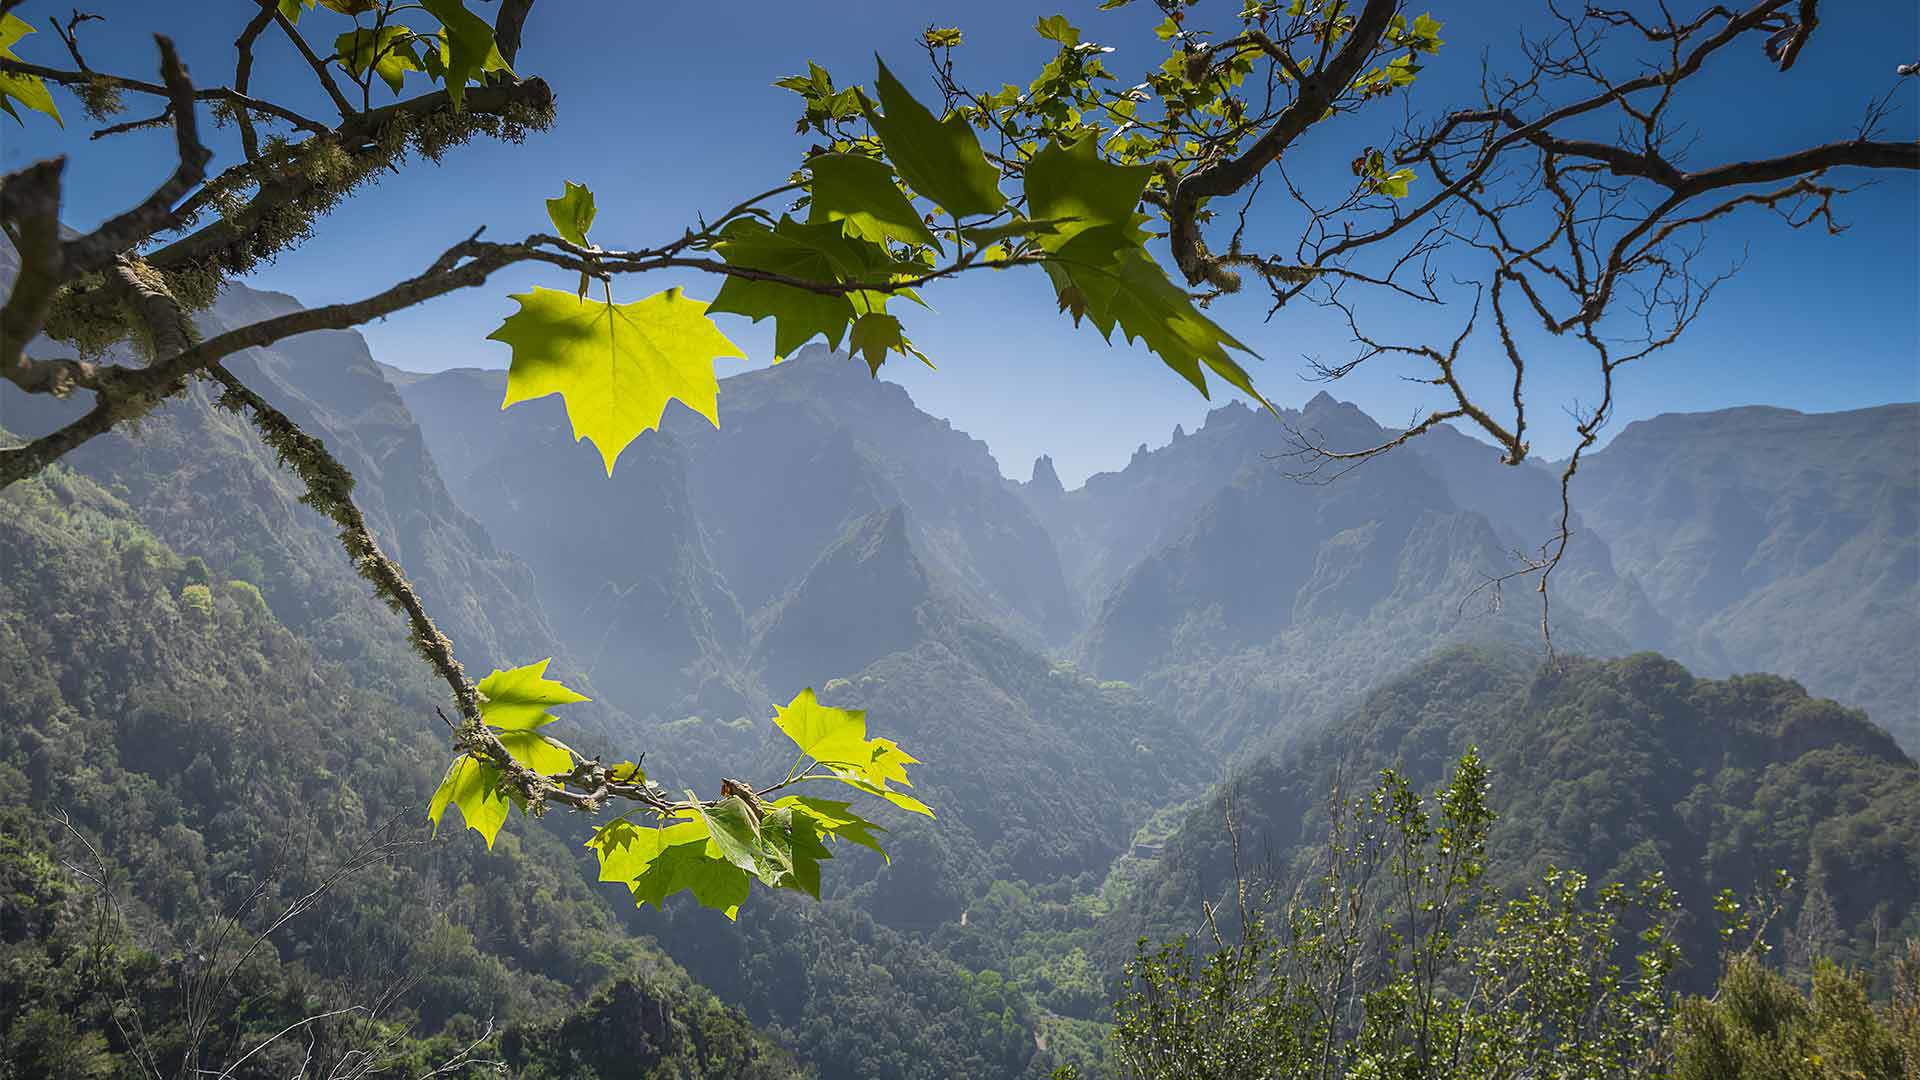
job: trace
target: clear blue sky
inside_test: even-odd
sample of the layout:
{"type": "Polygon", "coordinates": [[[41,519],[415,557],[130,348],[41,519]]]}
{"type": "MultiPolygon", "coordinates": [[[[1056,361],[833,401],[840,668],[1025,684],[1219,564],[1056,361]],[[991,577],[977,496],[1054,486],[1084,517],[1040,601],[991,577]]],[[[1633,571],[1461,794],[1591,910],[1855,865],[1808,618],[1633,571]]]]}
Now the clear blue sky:
{"type": "MultiPolygon", "coordinates": [[[[1128,80],[1159,59],[1145,3],[1138,12],[1097,13],[1095,1],[914,3],[863,0],[817,3],[539,0],[517,68],[553,84],[561,107],[557,127],[519,147],[475,144],[383,180],[326,218],[318,238],[251,278],[314,304],[356,298],[413,273],[480,223],[502,238],[546,228],[542,204],[568,178],[592,185],[601,211],[594,238],[607,246],[639,246],[676,234],[685,222],[780,181],[806,147],[792,131],[796,98],[768,84],[816,59],[844,78],[867,79],[876,49],[900,72],[920,72],[917,33],[928,24],[959,25],[969,36],[960,56],[969,82],[1025,81],[1052,48],[1031,32],[1036,15],[1063,11],[1094,39],[1120,46],[1108,62],[1128,80]]],[[[1844,204],[1845,235],[1789,231],[1763,215],[1736,219],[1717,232],[1712,257],[1746,263],[1682,344],[1624,379],[1616,429],[1638,416],[1759,403],[1828,411],[1920,397],[1920,177],[1888,174],[1844,204]]],[[[1193,428],[1210,406],[1151,356],[1070,327],[1037,272],[947,285],[929,294],[936,311],[910,315],[908,328],[941,365],[936,373],[896,362],[882,375],[905,384],[922,407],[988,442],[1009,474],[1023,478],[1035,454],[1052,453],[1067,484],[1123,463],[1138,443],[1163,444],[1176,422],[1193,428]]],[[[1894,66],[1920,59],[1920,16],[1911,2],[1828,5],[1821,28],[1791,77],[1774,76],[1756,52],[1706,88],[1692,163],[1760,155],[1853,132],[1867,102],[1895,88],[1894,66]]],[[[70,153],[68,221],[85,228],[149,190],[171,155],[164,132],[88,143],[90,125],[70,96],[56,92],[70,126],[64,137],[35,117],[23,128],[0,116],[0,170],[61,150],[70,153]]],[[[531,269],[364,328],[379,359],[413,370],[505,365],[506,348],[483,338],[514,307],[505,295],[532,283],[567,284],[531,269]]],[[[153,77],[149,30],[172,22],[196,76],[206,83],[231,76],[232,41],[252,0],[197,0],[189,5],[100,0],[83,6],[109,17],[83,31],[95,67],[153,77]]],[[[1279,404],[1299,404],[1320,388],[1301,379],[1303,354],[1338,360],[1348,349],[1345,328],[1304,309],[1265,322],[1257,299],[1218,305],[1214,315],[1266,358],[1252,365],[1258,382],[1279,404]]],[[[1457,99],[1477,73],[1480,51],[1510,45],[1516,16],[1544,4],[1434,1],[1449,46],[1423,76],[1424,108],[1457,99]]],[[[1593,398],[1590,371],[1578,355],[1543,349],[1534,362],[1535,451],[1553,457],[1569,444],[1561,406],[1593,398]]],[[[1383,366],[1332,388],[1387,423],[1402,421],[1432,399],[1400,377],[1418,370],[1383,366]]],[[[1311,133],[1289,156],[1292,170],[1345,173],[1360,128],[1326,128],[1311,133]]],[[[291,50],[275,40],[259,53],[257,90],[311,97],[291,50]]],[[[46,17],[73,6],[35,1],[19,10],[44,31],[18,47],[26,58],[66,64],[46,17]]],[[[1888,137],[1914,137],[1920,78],[1899,87],[1888,137]]],[[[723,329],[765,363],[771,333],[728,318],[723,329]]],[[[1382,140],[1398,112],[1389,106],[1368,133],[1382,140]]],[[[629,281],[630,299],[675,282],[629,281]]],[[[238,156],[223,132],[216,167],[238,156]]],[[[1481,351],[1474,363],[1496,371],[1497,357],[1481,351]]],[[[710,297],[712,281],[695,281],[688,291],[710,297]]],[[[1257,223],[1284,233],[1285,217],[1257,223]]],[[[490,18],[492,3],[468,1],[490,18]]]]}

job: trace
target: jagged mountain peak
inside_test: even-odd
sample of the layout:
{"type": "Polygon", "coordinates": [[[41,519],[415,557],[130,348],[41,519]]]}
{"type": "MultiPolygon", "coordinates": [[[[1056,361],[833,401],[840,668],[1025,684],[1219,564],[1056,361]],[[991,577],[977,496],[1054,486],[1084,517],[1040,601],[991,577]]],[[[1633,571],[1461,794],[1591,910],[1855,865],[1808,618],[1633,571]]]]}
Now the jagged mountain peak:
{"type": "Polygon", "coordinates": [[[1036,459],[1033,465],[1029,486],[1031,493],[1037,496],[1060,495],[1065,491],[1058,475],[1051,457],[1043,454],[1036,459]]]}

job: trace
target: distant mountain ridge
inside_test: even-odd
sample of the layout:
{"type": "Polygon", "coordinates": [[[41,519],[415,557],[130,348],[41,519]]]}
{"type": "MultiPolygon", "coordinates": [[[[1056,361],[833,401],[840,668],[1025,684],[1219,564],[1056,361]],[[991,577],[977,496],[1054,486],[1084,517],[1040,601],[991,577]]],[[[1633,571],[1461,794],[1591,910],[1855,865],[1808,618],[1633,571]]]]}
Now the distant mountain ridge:
{"type": "MultiPolygon", "coordinates": [[[[1553,578],[1555,626],[1563,647],[1607,654],[1638,647],[1665,650],[1711,674],[1767,670],[1803,679],[1812,691],[1863,707],[1912,749],[1920,746],[1920,543],[1920,405],[1905,404],[1826,415],[1757,407],[1664,416],[1630,425],[1584,464],[1571,489],[1573,542],[1553,578]]],[[[1458,556],[1478,569],[1451,584],[1456,602],[1489,577],[1517,566],[1513,551],[1533,552],[1554,533],[1561,507],[1557,471],[1545,465],[1504,466],[1489,446],[1444,427],[1323,486],[1290,478],[1311,464],[1296,454],[1298,431],[1338,450],[1376,444],[1394,433],[1323,393],[1277,422],[1236,403],[1212,411],[1203,425],[1154,450],[1142,445],[1127,466],[1066,492],[1043,462],[1018,489],[1053,535],[1090,624],[1077,645],[1079,657],[1105,675],[1153,680],[1148,661],[1178,664],[1182,647],[1218,656],[1257,646],[1265,657],[1233,680],[1243,684],[1290,661],[1263,643],[1319,615],[1394,594],[1387,548],[1404,535],[1408,509],[1476,515],[1491,530],[1458,556]],[[1235,623],[1235,606],[1255,615],[1235,623]]],[[[1510,611],[1538,610],[1525,578],[1504,598],[1510,611]]],[[[1459,626],[1454,641],[1512,637],[1459,626]]],[[[1218,709],[1220,700],[1183,697],[1182,704],[1218,709]]],[[[1394,651],[1395,663],[1412,663],[1420,655],[1394,651]]]]}
{"type": "Polygon", "coordinates": [[[1582,468],[1574,494],[1585,521],[1607,544],[1620,571],[1637,580],[1672,630],[1657,646],[1706,672],[1772,671],[1801,680],[1810,690],[1863,708],[1914,752],[1920,745],[1920,404],[1898,404],[1846,412],[1812,414],[1755,406],[1700,414],[1668,414],[1628,425],[1582,468]]]}

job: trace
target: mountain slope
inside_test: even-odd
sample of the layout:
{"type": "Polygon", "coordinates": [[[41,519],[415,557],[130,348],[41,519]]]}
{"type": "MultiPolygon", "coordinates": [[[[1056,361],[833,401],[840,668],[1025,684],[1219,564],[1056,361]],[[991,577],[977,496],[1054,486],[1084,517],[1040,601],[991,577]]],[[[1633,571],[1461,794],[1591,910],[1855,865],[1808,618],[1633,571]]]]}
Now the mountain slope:
{"type": "Polygon", "coordinates": [[[1695,977],[1711,973],[1716,940],[1710,911],[1716,889],[1750,890],[1781,867],[1803,878],[1818,876],[1835,906],[1842,957],[1863,961],[1874,943],[1920,932],[1920,768],[1868,719],[1773,676],[1744,676],[1722,682],[1695,678],[1675,662],[1647,653],[1611,661],[1569,660],[1561,671],[1534,671],[1528,657],[1460,649],[1445,653],[1383,685],[1314,738],[1250,764],[1186,821],[1106,936],[1117,957],[1142,929],[1167,930],[1226,889],[1235,863],[1221,820],[1230,791],[1243,852],[1268,853],[1283,873],[1323,842],[1327,789],[1332,776],[1367,777],[1388,766],[1400,768],[1422,789],[1433,789],[1459,754],[1476,745],[1490,771],[1496,820],[1489,855],[1508,888],[1534,879],[1549,866],[1579,869],[1601,882],[1663,872],[1695,917],[1681,929],[1695,977]]]}
{"type": "MultiPolygon", "coordinates": [[[[405,567],[468,665],[480,669],[554,654],[554,634],[532,597],[531,579],[522,563],[495,548],[483,529],[451,499],[403,402],[381,375],[357,332],[319,331],[239,354],[227,361],[233,373],[327,445],[356,478],[355,496],[383,547],[405,567]]],[[[146,525],[183,553],[258,583],[277,616],[341,656],[375,652],[366,635],[402,632],[396,620],[363,617],[374,604],[341,552],[331,523],[299,503],[300,484],[260,443],[244,418],[215,407],[206,383],[197,383],[132,429],[116,430],[88,442],[63,460],[129,499],[146,525]]],[[[51,430],[85,410],[84,393],[64,402],[0,384],[0,425],[25,438],[51,430]]],[[[197,322],[207,334],[299,308],[288,296],[233,286],[197,322]]],[[[9,262],[0,264],[0,284],[12,275],[9,262]]]]}
{"type": "MultiPolygon", "coordinates": [[[[863,365],[819,346],[809,346],[778,366],[725,379],[721,393],[719,431],[682,413],[669,418],[668,429],[686,440],[692,465],[690,487],[716,542],[716,557],[731,582],[745,565],[769,559],[767,538],[809,528],[822,541],[838,533],[848,518],[897,505],[904,507],[913,544],[932,578],[977,612],[1033,644],[1061,641],[1075,629],[1072,607],[1052,542],[1019,498],[1009,491],[987,445],[920,411],[899,385],[870,378],[863,365]],[[823,485],[877,499],[794,497],[823,485]]],[[[807,568],[805,555],[776,587],[777,591],[807,568]]],[[[752,610],[771,597],[742,593],[742,604],[752,610]]]]}
{"type": "MultiPolygon", "coordinates": [[[[1539,642],[1539,608],[1530,593],[1504,601],[1491,582],[1514,567],[1510,543],[1483,514],[1460,508],[1429,457],[1395,452],[1327,483],[1308,483],[1267,457],[1255,457],[1193,511],[1184,530],[1143,556],[1113,586],[1079,645],[1086,666],[1104,677],[1133,679],[1210,744],[1227,751],[1273,744],[1326,717],[1363,691],[1450,642],[1539,642]]],[[[1126,473],[1082,489],[1089,497],[1123,509],[1215,462],[1221,447],[1242,446],[1257,436],[1235,412],[1221,410],[1227,426],[1215,436],[1206,428],[1156,455],[1139,456],[1126,473]]],[[[1337,447],[1373,445],[1391,436],[1356,409],[1321,395],[1290,423],[1337,447]]],[[[1627,643],[1607,627],[1565,603],[1556,608],[1555,632],[1562,646],[1600,652],[1623,651],[1627,643]]],[[[1618,587],[1601,556],[1579,567],[1588,595],[1604,595],[1618,587]]]]}
{"type": "MultiPolygon", "coordinates": [[[[515,823],[492,854],[466,836],[426,842],[423,805],[449,753],[425,695],[325,656],[279,622],[253,583],[209,574],[205,561],[181,556],[141,525],[130,507],[76,472],[57,466],[0,494],[0,882],[0,971],[0,1068],[34,1059],[36,1031],[102,1055],[152,1052],[169,1072],[183,1038],[179,985],[199,964],[226,965],[238,952],[220,946],[219,919],[238,917],[243,942],[301,895],[325,897],[273,934],[226,991],[213,999],[213,1047],[248,1045],[313,1012],[379,1000],[387,1032],[365,1032],[354,1021],[316,1028],[320,1062],[398,1032],[397,1055],[443,1054],[477,1036],[484,1016],[515,1031],[568,1023],[594,987],[618,981],[628,1006],[685,1037],[685,1043],[632,1039],[623,1065],[697,1076],[797,1077],[792,1062],[653,949],[625,936],[584,879],[577,845],[531,822],[515,823]],[[104,918],[71,866],[110,876],[124,920],[104,918]]],[[[306,1037],[254,1059],[274,1075],[294,1075],[306,1037]]],[[[554,1039],[572,1056],[596,1051],[563,1029],[554,1039]]]]}
{"type": "MultiPolygon", "coordinates": [[[[683,410],[669,410],[662,431],[685,455],[683,487],[711,562],[747,617],[777,603],[852,520],[896,506],[905,508],[915,549],[931,577],[974,609],[1035,644],[1063,639],[1073,631],[1071,605],[1048,536],[1005,483],[985,446],[918,410],[898,385],[869,378],[862,366],[820,348],[807,348],[777,367],[723,379],[719,431],[683,410]]],[[[585,472],[580,457],[533,433],[555,427],[528,419],[529,405],[500,413],[502,372],[463,370],[425,376],[390,374],[420,421],[423,433],[465,504],[481,515],[489,474],[514,457],[552,473],[585,472]]],[[[607,527],[623,533],[657,529],[661,509],[617,495],[631,466],[624,456],[610,486],[600,478],[607,527]]],[[[537,568],[548,561],[535,543],[513,548],[537,568]]]]}
{"type": "Polygon", "coordinates": [[[851,673],[913,641],[918,635],[919,610],[932,596],[926,574],[908,544],[904,511],[897,507],[860,518],[822,552],[805,578],[769,610],[754,646],[757,665],[776,697],[844,672],[851,673]]]}
{"type": "Polygon", "coordinates": [[[738,667],[749,634],[744,614],[709,555],[709,544],[687,485],[687,459],[681,441],[658,432],[647,433],[627,448],[614,475],[608,478],[593,447],[573,440],[559,398],[541,399],[501,411],[499,374],[457,370],[401,385],[460,505],[476,516],[502,547],[527,560],[541,607],[557,614],[555,629],[566,650],[611,701],[635,717],[669,720],[700,712],[733,717],[758,709],[738,667]]]}
{"type": "Polygon", "coordinates": [[[1606,540],[1621,571],[1636,578],[1674,629],[1669,650],[1707,672],[1774,670],[1865,710],[1912,750],[1920,749],[1920,466],[1920,404],[1903,404],[1843,413],[1805,414],[1782,409],[1746,408],[1703,414],[1666,415],[1629,425],[1582,468],[1574,493],[1586,521],[1606,540]]]}

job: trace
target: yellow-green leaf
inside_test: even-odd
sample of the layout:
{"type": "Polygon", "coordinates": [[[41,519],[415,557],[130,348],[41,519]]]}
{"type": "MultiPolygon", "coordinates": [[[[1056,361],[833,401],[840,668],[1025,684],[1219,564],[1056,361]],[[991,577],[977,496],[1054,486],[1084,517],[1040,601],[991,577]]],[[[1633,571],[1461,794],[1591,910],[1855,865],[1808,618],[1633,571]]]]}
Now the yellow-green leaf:
{"type": "Polygon", "coordinates": [[[890,738],[867,738],[865,712],[821,706],[811,688],[803,690],[786,707],[776,706],[775,725],[793,741],[803,754],[831,770],[835,778],[918,813],[933,814],[923,803],[890,789],[891,782],[911,786],[905,767],[919,762],[890,738]]]}
{"type": "Polygon", "coordinates": [[[727,861],[714,845],[705,820],[697,817],[660,828],[637,827],[625,821],[616,821],[603,828],[588,842],[600,860],[600,880],[626,882],[637,903],[662,907],[668,897],[682,891],[691,891],[697,903],[720,910],[732,920],[750,891],[749,873],[727,861]]]}
{"type": "Polygon", "coordinates": [[[592,700],[543,674],[552,660],[547,659],[512,669],[496,669],[476,686],[482,696],[481,709],[482,717],[489,725],[505,730],[530,730],[550,722],[555,718],[546,710],[551,706],[592,700]]]}
{"type": "Polygon", "coordinates": [[[335,50],[350,74],[358,78],[371,66],[396,95],[401,92],[406,71],[422,71],[413,49],[414,31],[402,26],[386,26],[377,31],[360,27],[338,36],[335,42],[335,50]]]}
{"type": "Polygon", "coordinates": [[[481,834],[490,850],[507,816],[508,800],[496,790],[501,778],[500,770],[492,764],[463,754],[453,762],[430,803],[429,816],[437,831],[446,808],[451,805],[458,809],[466,825],[481,834]]]}
{"type": "MultiPolygon", "coordinates": [[[[15,108],[14,101],[30,110],[48,115],[64,128],[64,123],[44,81],[36,76],[6,73],[0,75],[0,111],[4,111],[18,122],[24,122],[15,108]]],[[[0,15],[0,58],[15,60],[21,59],[12,51],[12,46],[26,35],[37,32],[35,28],[14,14],[0,15]]]]}
{"type": "Polygon", "coordinates": [[[678,399],[717,426],[717,384],[712,361],[722,356],[745,359],[745,353],[721,334],[706,314],[707,304],[684,297],[677,287],[633,303],[618,305],[590,300],[556,290],[539,288],[512,297],[521,307],[488,337],[507,343],[513,351],[503,407],[557,393],[563,397],[576,440],[590,438],[600,452],[609,476],[621,451],[644,431],[657,427],[668,401],[678,399]]]}
{"type": "Polygon", "coordinates": [[[556,776],[571,772],[574,766],[573,756],[564,745],[537,731],[519,730],[498,733],[497,737],[503,746],[519,762],[541,775],[556,776]]]}

